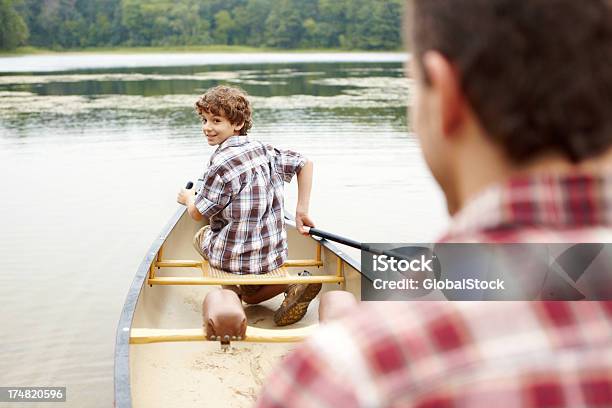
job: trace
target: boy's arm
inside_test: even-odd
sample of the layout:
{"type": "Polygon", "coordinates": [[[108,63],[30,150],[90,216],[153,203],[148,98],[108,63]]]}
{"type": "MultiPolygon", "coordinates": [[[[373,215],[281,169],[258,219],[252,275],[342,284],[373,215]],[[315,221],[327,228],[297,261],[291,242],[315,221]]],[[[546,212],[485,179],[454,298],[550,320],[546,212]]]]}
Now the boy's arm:
{"type": "Polygon", "coordinates": [[[186,206],[188,212],[192,219],[196,221],[200,221],[204,219],[204,216],[200,213],[195,204],[195,189],[187,189],[183,188],[179,193],[177,198],[177,202],[186,206]]]}
{"type": "Polygon", "coordinates": [[[312,185],[313,171],[313,164],[311,161],[307,160],[303,167],[297,172],[298,190],[298,199],[296,209],[296,226],[299,232],[304,235],[309,235],[304,229],[304,225],[314,228],[314,224],[308,215],[309,207],[309,203],[312,185]]]}

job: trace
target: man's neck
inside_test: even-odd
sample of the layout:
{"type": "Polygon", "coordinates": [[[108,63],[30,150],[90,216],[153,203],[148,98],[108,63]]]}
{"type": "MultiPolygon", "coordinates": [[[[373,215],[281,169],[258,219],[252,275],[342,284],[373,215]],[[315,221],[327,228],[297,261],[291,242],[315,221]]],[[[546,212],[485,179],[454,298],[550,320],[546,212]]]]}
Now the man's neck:
{"type": "Polygon", "coordinates": [[[526,164],[517,165],[510,162],[499,149],[492,148],[488,149],[484,148],[473,152],[470,160],[466,155],[462,160],[458,160],[457,178],[458,183],[457,196],[454,204],[449,198],[449,212],[453,215],[460,210],[472,199],[485,189],[493,185],[505,182],[513,177],[544,173],[553,174],[582,173],[590,173],[595,174],[607,172],[612,170],[612,148],[600,156],[575,164],[559,154],[550,154],[542,156],[526,164]]]}

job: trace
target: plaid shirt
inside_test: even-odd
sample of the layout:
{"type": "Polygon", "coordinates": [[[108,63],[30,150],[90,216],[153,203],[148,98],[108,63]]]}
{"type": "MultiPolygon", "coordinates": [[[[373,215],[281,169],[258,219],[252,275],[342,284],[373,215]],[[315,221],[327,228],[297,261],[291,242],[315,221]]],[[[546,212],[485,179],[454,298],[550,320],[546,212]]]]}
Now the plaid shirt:
{"type": "MultiPolygon", "coordinates": [[[[319,331],[285,359],[281,367],[274,371],[258,401],[258,407],[380,407],[458,408],[467,407],[612,407],[612,302],[381,302],[362,305],[354,315],[337,322],[322,326],[319,331]]],[[[512,180],[508,184],[490,189],[469,204],[453,221],[444,241],[533,242],[596,242],[611,235],[612,177],[576,176],[542,176],[512,180]]]]}
{"type": "Polygon", "coordinates": [[[287,255],[286,233],[284,229],[283,182],[290,182],[292,178],[306,163],[306,159],[298,153],[286,150],[280,150],[250,140],[245,136],[232,136],[220,145],[210,159],[209,166],[203,178],[203,184],[195,199],[195,204],[200,213],[209,219],[211,227],[202,241],[202,249],[211,265],[222,270],[239,274],[259,274],[269,272],[280,267],[285,262],[287,255]]]}
{"type": "Polygon", "coordinates": [[[604,243],[612,242],[612,173],[597,177],[585,174],[561,175],[543,174],[515,178],[502,185],[498,185],[487,189],[473,200],[453,218],[448,232],[440,241],[445,242],[555,243],[599,242],[604,243]]]}

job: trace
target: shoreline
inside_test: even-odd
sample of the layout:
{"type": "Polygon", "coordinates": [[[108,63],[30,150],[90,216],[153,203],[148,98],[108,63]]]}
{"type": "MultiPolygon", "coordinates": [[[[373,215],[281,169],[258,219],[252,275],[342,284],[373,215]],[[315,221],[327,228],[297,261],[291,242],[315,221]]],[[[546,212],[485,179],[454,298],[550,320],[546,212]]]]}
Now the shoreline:
{"type": "Polygon", "coordinates": [[[276,51],[272,52],[263,49],[247,50],[241,48],[230,51],[223,51],[218,48],[197,49],[191,48],[181,49],[174,52],[164,51],[159,48],[147,48],[137,52],[133,49],[115,49],[110,52],[87,50],[72,52],[6,55],[0,56],[0,74],[23,73],[61,72],[87,70],[150,68],[158,68],[184,66],[226,66],[230,69],[246,65],[256,65],[310,63],[370,63],[374,64],[389,63],[405,63],[408,57],[405,52],[372,52],[324,50],[276,51]]]}
{"type": "Polygon", "coordinates": [[[402,49],[386,50],[370,50],[327,48],[285,49],[262,47],[215,45],[199,46],[195,45],[193,46],[148,46],[128,47],[124,46],[116,47],[94,47],[63,49],[53,49],[33,47],[29,46],[25,47],[20,47],[15,50],[8,51],[4,50],[0,50],[0,58],[5,57],[48,55],[73,55],[96,54],[144,54],[167,53],[179,54],[188,53],[256,53],[293,54],[326,53],[356,53],[379,54],[385,53],[406,52],[402,49]]]}

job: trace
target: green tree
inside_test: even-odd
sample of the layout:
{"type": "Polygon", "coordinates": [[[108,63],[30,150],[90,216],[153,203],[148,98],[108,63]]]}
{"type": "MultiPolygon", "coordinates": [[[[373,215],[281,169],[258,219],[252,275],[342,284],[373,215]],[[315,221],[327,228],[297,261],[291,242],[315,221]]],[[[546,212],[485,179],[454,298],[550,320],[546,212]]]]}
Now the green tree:
{"type": "Polygon", "coordinates": [[[14,49],[20,45],[24,45],[28,35],[28,29],[23,17],[15,10],[15,2],[12,0],[0,0],[0,49],[6,50],[10,50],[14,49]]]}
{"type": "Polygon", "coordinates": [[[131,45],[179,45],[206,44],[210,43],[209,30],[209,22],[200,18],[200,6],[198,0],[180,0],[176,1],[166,0],[151,0],[145,3],[141,0],[121,0],[121,21],[128,34],[127,43],[131,45]]]}
{"type": "Polygon", "coordinates": [[[245,6],[240,6],[233,10],[232,16],[234,23],[232,28],[229,33],[233,44],[247,44],[249,33],[249,17],[248,12],[245,6]]]}
{"type": "Polygon", "coordinates": [[[231,44],[229,33],[236,27],[235,23],[230,14],[228,10],[221,10],[214,15],[215,26],[213,34],[213,38],[217,44],[231,44]]]}
{"type": "Polygon", "coordinates": [[[267,31],[266,30],[267,44],[274,47],[285,48],[295,48],[300,47],[304,32],[302,15],[300,5],[292,0],[280,0],[269,16],[266,21],[267,31]]]}
{"type": "Polygon", "coordinates": [[[247,18],[245,22],[239,22],[244,24],[247,35],[245,44],[252,46],[264,46],[266,43],[266,21],[274,6],[274,2],[271,0],[248,0],[245,9],[247,18]]]}
{"type": "Polygon", "coordinates": [[[363,33],[364,42],[360,48],[373,49],[389,49],[397,47],[401,44],[400,32],[396,28],[401,26],[402,4],[398,0],[393,1],[377,2],[371,10],[371,12],[367,18],[363,33]]]}
{"type": "Polygon", "coordinates": [[[318,9],[320,16],[317,23],[317,29],[314,40],[315,45],[326,47],[340,47],[340,37],[344,31],[347,25],[347,21],[346,10],[347,12],[346,0],[319,0],[318,9]]]}
{"type": "Polygon", "coordinates": [[[393,49],[399,47],[403,0],[137,0],[0,0],[1,48],[14,47],[25,42],[29,31],[29,43],[36,46],[65,48],[70,47],[117,45],[184,45],[217,43],[284,48],[317,47],[339,47],[349,49],[393,49]]]}
{"type": "Polygon", "coordinates": [[[81,37],[81,42],[88,46],[105,46],[112,45],[114,36],[120,33],[113,33],[117,29],[115,20],[120,0],[77,0],[75,7],[85,22],[86,28],[80,33],[81,37]]]}

